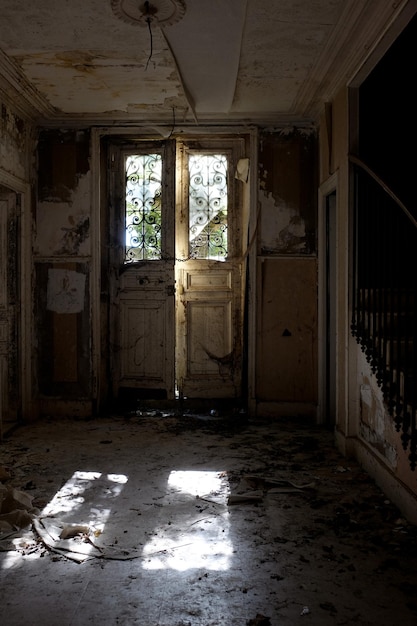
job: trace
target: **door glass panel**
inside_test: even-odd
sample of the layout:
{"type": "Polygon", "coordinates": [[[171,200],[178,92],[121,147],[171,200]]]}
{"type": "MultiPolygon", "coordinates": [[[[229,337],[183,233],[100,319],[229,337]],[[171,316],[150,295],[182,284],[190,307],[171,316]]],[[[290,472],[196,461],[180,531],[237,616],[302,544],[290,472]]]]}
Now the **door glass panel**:
{"type": "Polygon", "coordinates": [[[188,160],[189,180],[188,200],[189,204],[189,250],[191,258],[203,259],[226,260],[228,252],[228,224],[227,220],[228,202],[228,184],[227,177],[228,167],[227,156],[223,154],[207,154],[191,153],[188,160]]]}
{"type": "Polygon", "coordinates": [[[125,250],[125,263],[129,263],[144,260],[160,260],[162,256],[161,240],[162,228],[161,198],[162,164],[162,154],[134,154],[127,156],[125,163],[126,196],[125,213],[125,231],[126,235],[125,250]]]}

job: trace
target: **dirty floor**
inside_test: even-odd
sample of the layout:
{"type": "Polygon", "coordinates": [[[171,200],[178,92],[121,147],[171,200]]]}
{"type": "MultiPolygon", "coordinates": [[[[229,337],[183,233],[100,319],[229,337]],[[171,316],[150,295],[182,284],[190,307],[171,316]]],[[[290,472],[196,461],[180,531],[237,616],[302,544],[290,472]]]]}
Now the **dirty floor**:
{"type": "Polygon", "coordinates": [[[341,457],[334,448],[332,432],[297,419],[255,420],[239,415],[184,414],[138,411],[128,415],[89,419],[46,419],[14,431],[0,446],[1,492],[9,507],[0,528],[0,623],[4,626],[82,626],[86,625],[195,626],[344,626],[417,626],[417,534],[355,462],[341,457]]]}

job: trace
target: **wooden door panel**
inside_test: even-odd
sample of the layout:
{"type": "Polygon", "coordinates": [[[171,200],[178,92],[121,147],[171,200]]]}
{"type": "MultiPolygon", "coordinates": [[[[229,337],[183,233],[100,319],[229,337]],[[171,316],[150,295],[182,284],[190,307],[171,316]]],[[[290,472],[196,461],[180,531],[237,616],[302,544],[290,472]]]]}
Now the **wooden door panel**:
{"type": "Polygon", "coordinates": [[[239,323],[237,323],[235,302],[237,294],[233,288],[234,276],[237,272],[236,268],[228,267],[211,262],[197,261],[188,261],[189,267],[182,270],[179,275],[179,289],[181,296],[178,308],[179,330],[178,339],[179,353],[181,357],[178,361],[180,388],[185,397],[216,398],[238,397],[240,393],[240,360],[239,323]],[[206,267],[200,268],[203,263],[206,267]]]}
{"type": "Polygon", "coordinates": [[[155,389],[165,389],[169,398],[174,392],[173,360],[174,344],[174,308],[173,269],[165,266],[164,262],[160,262],[157,267],[135,265],[127,269],[120,278],[119,309],[120,328],[119,333],[120,350],[119,365],[120,377],[119,386],[124,387],[155,389]]]}
{"type": "Polygon", "coordinates": [[[200,140],[186,139],[179,146],[178,153],[181,164],[181,189],[178,196],[180,204],[177,209],[177,257],[181,258],[176,275],[178,295],[177,310],[177,342],[176,365],[179,396],[193,398],[237,398],[241,397],[242,347],[243,336],[242,319],[242,272],[241,249],[242,189],[236,181],[235,174],[239,158],[243,156],[244,142],[240,139],[206,137],[200,140]]]}
{"type": "Polygon", "coordinates": [[[187,305],[187,313],[189,334],[187,338],[188,348],[188,358],[187,367],[188,375],[192,377],[219,377],[229,376],[228,368],[221,365],[222,361],[230,354],[232,347],[232,339],[230,330],[231,322],[230,302],[201,303],[190,301],[187,305]]]}
{"type": "Polygon", "coordinates": [[[212,266],[204,269],[194,269],[191,271],[186,271],[184,279],[185,288],[189,296],[194,292],[225,292],[231,294],[232,288],[232,273],[230,269],[219,269],[212,266]]]}
{"type": "Polygon", "coordinates": [[[113,260],[112,287],[112,346],[113,394],[115,398],[122,396],[125,388],[136,390],[130,397],[151,397],[153,392],[157,389],[157,396],[172,399],[175,395],[175,320],[174,283],[175,210],[174,171],[175,145],[171,142],[139,143],[112,147],[110,153],[110,167],[113,192],[110,217],[115,227],[116,244],[112,248],[113,260]]]}
{"type": "Polygon", "coordinates": [[[123,331],[121,350],[121,362],[120,366],[122,386],[133,386],[140,387],[151,384],[160,387],[166,384],[166,378],[164,353],[166,340],[165,333],[166,315],[167,317],[165,301],[146,301],[135,299],[128,299],[120,298],[120,312],[122,321],[123,331]]]}

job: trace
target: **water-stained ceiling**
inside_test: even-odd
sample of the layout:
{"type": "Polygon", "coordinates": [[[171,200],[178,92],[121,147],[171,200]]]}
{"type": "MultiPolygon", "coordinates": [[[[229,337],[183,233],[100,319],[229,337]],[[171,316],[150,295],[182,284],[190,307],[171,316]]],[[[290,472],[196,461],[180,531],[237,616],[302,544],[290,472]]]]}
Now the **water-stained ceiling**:
{"type": "Polygon", "coordinates": [[[317,115],[319,104],[331,96],[340,81],[345,82],[363,52],[384,30],[401,3],[382,0],[149,0],[32,0],[28,3],[17,0],[0,0],[0,88],[6,93],[18,92],[21,106],[35,112],[40,121],[51,123],[79,120],[96,123],[181,120],[191,122],[312,122],[317,115]]]}

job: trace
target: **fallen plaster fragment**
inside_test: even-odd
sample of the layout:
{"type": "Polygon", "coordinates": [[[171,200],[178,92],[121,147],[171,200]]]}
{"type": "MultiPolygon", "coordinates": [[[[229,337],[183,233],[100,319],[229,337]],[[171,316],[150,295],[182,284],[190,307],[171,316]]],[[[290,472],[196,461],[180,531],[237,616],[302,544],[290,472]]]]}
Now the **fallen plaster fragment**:
{"type": "Polygon", "coordinates": [[[15,530],[22,529],[26,528],[31,525],[33,517],[26,511],[22,510],[16,510],[9,513],[3,514],[0,515],[0,533],[6,532],[7,533],[11,530],[15,530]]]}
{"type": "Polygon", "coordinates": [[[78,535],[88,535],[90,532],[90,528],[86,525],[72,524],[68,524],[64,526],[64,527],[59,536],[61,540],[62,539],[74,538],[78,535]]]}
{"type": "MultiPolygon", "coordinates": [[[[51,518],[35,518],[33,521],[33,528],[47,549],[79,563],[95,558],[99,558],[111,560],[130,560],[142,557],[142,553],[135,553],[124,551],[114,549],[108,546],[99,546],[93,542],[89,535],[82,533],[82,537],[79,533],[72,534],[70,530],[69,538],[61,538],[63,524],[56,520],[51,518]]],[[[79,524],[67,524],[63,528],[74,529],[88,528],[88,532],[92,532],[90,528],[79,524]]]]}
{"type": "Polygon", "coordinates": [[[32,522],[33,516],[39,512],[33,507],[32,502],[33,498],[24,492],[8,486],[0,485],[0,533],[8,532],[12,530],[22,529],[28,527],[32,522]]]}
{"type": "Polygon", "coordinates": [[[6,487],[2,485],[0,487],[0,511],[3,513],[9,513],[16,509],[30,510],[32,507],[32,497],[23,492],[18,490],[11,487],[6,487]]]}
{"type": "Polygon", "coordinates": [[[76,542],[73,540],[60,538],[62,527],[56,520],[43,519],[34,519],[33,524],[34,528],[40,538],[46,547],[55,552],[78,562],[82,562],[88,559],[94,558],[97,554],[101,554],[100,549],[89,542],[76,542]]]}

